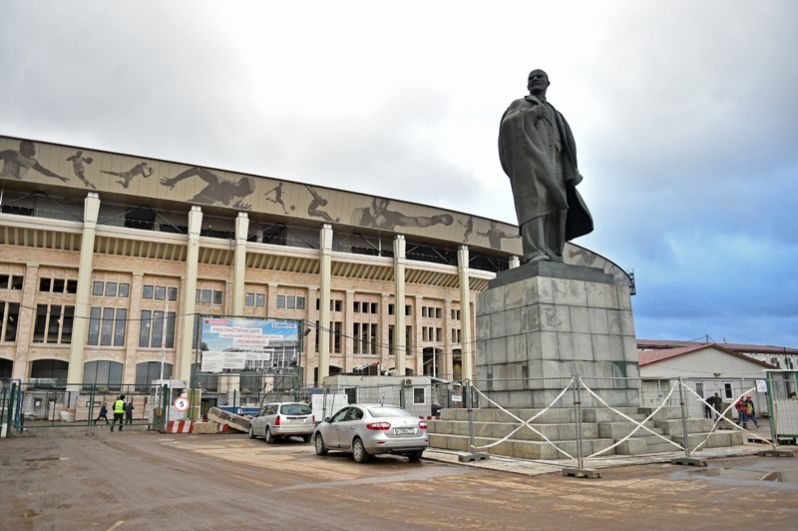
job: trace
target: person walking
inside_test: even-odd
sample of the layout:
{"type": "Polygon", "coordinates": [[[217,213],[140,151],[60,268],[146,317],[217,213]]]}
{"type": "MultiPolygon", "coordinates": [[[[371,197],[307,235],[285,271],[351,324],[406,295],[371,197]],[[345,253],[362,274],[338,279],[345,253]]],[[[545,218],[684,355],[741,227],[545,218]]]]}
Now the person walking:
{"type": "Polygon", "coordinates": [[[747,429],[747,410],[748,412],[747,404],[745,404],[744,400],[740,399],[735,405],[735,407],[738,413],[738,419],[737,424],[742,426],[742,427],[747,429]]]}
{"type": "Polygon", "coordinates": [[[126,424],[132,425],[133,421],[133,410],[135,409],[132,397],[126,404],[125,412],[125,416],[126,424]]]}
{"type": "Polygon", "coordinates": [[[120,395],[114,403],[113,406],[113,413],[114,417],[110,427],[110,431],[113,432],[117,421],[119,421],[119,431],[121,432],[123,428],[125,412],[126,408],[125,395],[120,395]]]}
{"type": "Polygon", "coordinates": [[[757,429],[758,425],[755,412],[754,405],[753,401],[751,396],[746,396],[744,403],[746,407],[746,414],[747,418],[751,420],[754,424],[757,429]]]}
{"type": "Polygon", "coordinates": [[[108,421],[107,414],[108,410],[107,403],[106,401],[103,401],[100,408],[98,417],[94,420],[94,425],[96,425],[98,420],[103,419],[105,420],[107,426],[109,423],[109,419],[108,421]]]}
{"type": "Polygon", "coordinates": [[[712,397],[708,398],[707,401],[711,407],[715,410],[715,414],[710,416],[710,418],[718,419],[722,412],[722,399],[717,392],[712,397]]]}

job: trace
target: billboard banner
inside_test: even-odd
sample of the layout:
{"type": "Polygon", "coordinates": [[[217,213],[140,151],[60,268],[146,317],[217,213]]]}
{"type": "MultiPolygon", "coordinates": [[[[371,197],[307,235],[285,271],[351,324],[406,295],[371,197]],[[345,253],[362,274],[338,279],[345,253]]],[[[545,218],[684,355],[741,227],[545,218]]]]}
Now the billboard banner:
{"type": "Polygon", "coordinates": [[[295,320],[260,319],[213,317],[202,317],[201,322],[200,349],[201,361],[200,369],[202,373],[240,372],[281,373],[294,370],[297,365],[299,350],[299,332],[300,322],[295,320]]]}

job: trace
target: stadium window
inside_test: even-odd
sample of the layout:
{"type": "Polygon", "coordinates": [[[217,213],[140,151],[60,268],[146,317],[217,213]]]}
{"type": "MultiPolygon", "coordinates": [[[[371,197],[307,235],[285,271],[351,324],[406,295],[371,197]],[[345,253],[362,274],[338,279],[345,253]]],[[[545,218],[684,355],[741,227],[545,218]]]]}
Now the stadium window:
{"type": "Polygon", "coordinates": [[[388,307],[388,313],[389,315],[393,315],[394,313],[394,306],[393,304],[389,304],[388,307]]]}
{"type": "Polygon", "coordinates": [[[295,309],[296,305],[296,297],[294,296],[287,296],[286,299],[286,308],[289,309],[295,309]]]}
{"type": "Polygon", "coordinates": [[[204,289],[202,290],[201,291],[201,302],[204,304],[210,304],[212,300],[212,290],[204,289]]]}
{"type": "Polygon", "coordinates": [[[168,300],[173,301],[177,301],[178,289],[177,287],[168,287],[167,290],[167,296],[168,300]]]}
{"type": "Polygon", "coordinates": [[[166,287],[164,286],[160,286],[160,285],[155,287],[154,295],[154,299],[157,300],[165,300],[166,294],[166,287]]]}
{"type": "Polygon", "coordinates": [[[255,294],[250,292],[246,292],[248,293],[245,293],[245,306],[250,307],[254,307],[255,303],[255,294]]]}
{"type": "Polygon", "coordinates": [[[77,290],[77,280],[75,279],[67,279],[66,284],[66,293],[71,294],[76,294],[77,290]]]}
{"type": "Polygon", "coordinates": [[[62,293],[64,292],[65,284],[65,279],[55,278],[54,278],[52,282],[52,291],[55,293],[62,293]]]}
{"type": "Polygon", "coordinates": [[[216,305],[221,305],[222,303],[222,291],[218,290],[214,290],[213,293],[213,304],[216,305]]]}
{"type": "Polygon", "coordinates": [[[8,289],[9,285],[10,275],[0,274],[0,289],[8,289]]]}
{"type": "Polygon", "coordinates": [[[153,298],[153,294],[154,288],[152,285],[144,285],[143,287],[143,291],[142,298],[145,299],[151,299],[153,298]]]}
{"type": "Polygon", "coordinates": [[[111,297],[115,297],[117,294],[117,288],[118,286],[116,282],[107,282],[105,285],[105,296],[111,297]]]}
{"type": "Polygon", "coordinates": [[[412,315],[411,306],[409,305],[405,305],[405,314],[406,316],[410,316],[412,315]]]}
{"type": "MultiPolygon", "coordinates": [[[[36,316],[34,324],[34,332],[32,340],[35,343],[58,344],[69,344],[71,340],[74,317],[74,306],[48,305],[37,305],[36,316]]],[[[0,324],[2,321],[4,312],[0,316],[0,324]]],[[[0,308],[4,309],[4,304],[0,308]]]]}
{"type": "Polygon", "coordinates": [[[129,296],[129,284],[127,283],[120,283],[119,286],[118,291],[118,295],[119,297],[123,297],[125,298],[129,296]]]}
{"type": "Polygon", "coordinates": [[[305,308],[305,297],[300,296],[296,296],[296,309],[300,310],[304,310],[305,308]]]}
{"type": "Polygon", "coordinates": [[[23,276],[13,275],[11,279],[11,285],[10,289],[15,290],[23,290],[24,278],[23,276]]]}
{"type": "MultiPolygon", "coordinates": [[[[256,294],[256,299],[255,303],[256,307],[265,307],[265,295],[263,294],[256,294]]],[[[304,305],[304,298],[303,300],[303,307],[304,305]]]]}
{"type": "MultiPolygon", "coordinates": [[[[139,347],[148,348],[157,348],[161,347],[164,340],[164,311],[158,311],[142,310],[141,315],[141,328],[139,342],[139,347]]],[[[175,312],[168,312],[166,315],[166,326],[165,348],[174,348],[175,312]]]]}
{"type": "Polygon", "coordinates": [[[39,291],[42,292],[47,292],[51,291],[51,279],[49,278],[41,278],[40,280],[40,284],[39,291]]]}
{"type": "Polygon", "coordinates": [[[377,314],[378,312],[378,304],[376,303],[371,303],[370,308],[371,306],[371,313],[373,314],[377,314]]]}
{"type": "Polygon", "coordinates": [[[360,313],[360,302],[358,301],[354,301],[353,304],[353,312],[356,313],[360,313]]]}
{"type": "Polygon", "coordinates": [[[100,281],[94,281],[93,284],[92,291],[92,295],[95,296],[102,296],[104,292],[104,282],[100,281]]]}
{"type": "Polygon", "coordinates": [[[84,366],[83,385],[84,389],[90,389],[94,387],[98,389],[103,389],[117,391],[121,389],[123,364],[112,361],[101,360],[86,362],[84,366]]]}
{"type": "Polygon", "coordinates": [[[285,295],[277,295],[276,301],[276,305],[277,309],[284,309],[286,306],[286,299],[285,295]]]}
{"type": "Polygon", "coordinates": [[[2,324],[0,339],[5,342],[14,342],[16,339],[17,324],[19,319],[19,303],[12,303],[0,302],[0,310],[2,311],[2,315],[0,315],[0,324],[2,324]]]}
{"type": "MultiPolygon", "coordinates": [[[[136,364],[136,376],[135,385],[137,391],[147,390],[151,387],[154,380],[160,379],[161,371],[161,363],[157,361],[149,361],[136,364]]],[[[169,363],[163,363],[163,379],[170,379],[172,375],[173,366],[169,363]]]]}
{"type": "Polygon", "coordinates": [[[123,308],[119,308],[107,307],[103,308],[97,307],[92,307],[90,311],[89,328],[87,343],[89,345],[114,346],[124,346],[124,341],[127,318],[127,310],[123,308]]]}

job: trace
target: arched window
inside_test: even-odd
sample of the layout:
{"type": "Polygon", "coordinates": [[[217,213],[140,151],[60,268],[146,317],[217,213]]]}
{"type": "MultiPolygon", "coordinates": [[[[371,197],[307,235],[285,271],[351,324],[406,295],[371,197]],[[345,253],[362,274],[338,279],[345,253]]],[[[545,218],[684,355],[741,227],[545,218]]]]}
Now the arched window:
{"type": "Polygon", "coordinates": [[[13,361],[5,359],[0,359],[0,378],[11,378],[13,367],[13,361]]]}
{"type": "MultiPolygon", "coordinates": [[[[144,362],[136,364],[136,390],[145,390],[150,388],[154,380],[160,379],[161,371],[161,363],[157,361],[152,361],[150,362],[144,362]]],[[[163,363],[163,379],[171,379],[173,367],[171,363],[163,363]]]]}
{"type": "Polygon", "coordinates": [[[117,362],[105,360],[89,361],[84,364],[83,389],[90,389],[93,387],[99,390],[117,391],[121,389],[123,365],[117,362]]]}
{"type": "Polygon", "coordinates": [[[56,387],[60,388],[65,387],[68,373],[69,362],[52,359],[44,359],[38,360],[32,362],[31,366],[30,385],[33,387],[56,387]]]}

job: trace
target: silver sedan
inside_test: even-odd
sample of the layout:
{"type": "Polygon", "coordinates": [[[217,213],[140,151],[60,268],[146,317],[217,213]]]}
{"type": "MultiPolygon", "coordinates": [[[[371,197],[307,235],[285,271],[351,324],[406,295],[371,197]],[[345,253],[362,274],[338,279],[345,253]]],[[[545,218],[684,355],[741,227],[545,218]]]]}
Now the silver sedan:
{"type": "Polygon", "coordinates": [[[374,404],[353,404],[343,408],[317,425],[313,435],[315,450],[318,455],[326,455],[329,450],[338,450],[352,453],[355,461],[361,463],[369,461],[373,455],[388,453],[400,454],[408,457],[410,461],[418,461],[429,445],[429,439],[426,422],[397,406],[374,404]]]}

